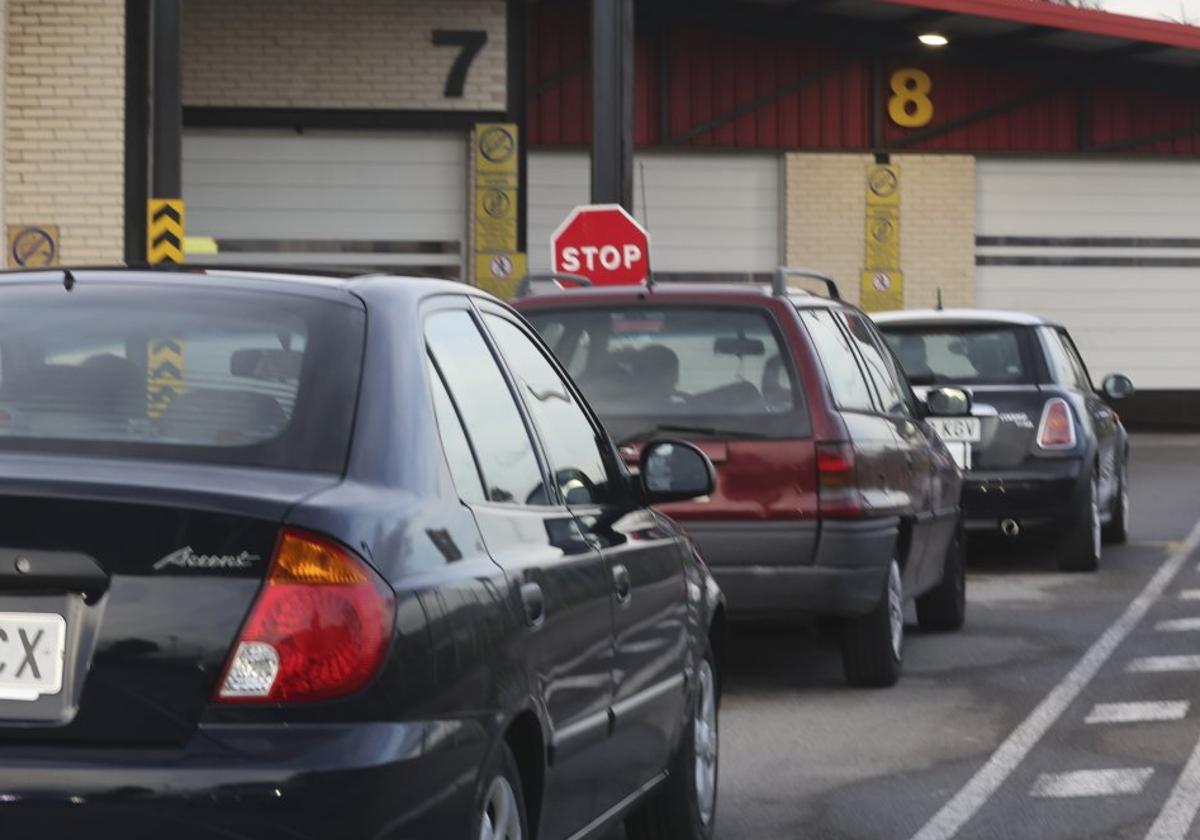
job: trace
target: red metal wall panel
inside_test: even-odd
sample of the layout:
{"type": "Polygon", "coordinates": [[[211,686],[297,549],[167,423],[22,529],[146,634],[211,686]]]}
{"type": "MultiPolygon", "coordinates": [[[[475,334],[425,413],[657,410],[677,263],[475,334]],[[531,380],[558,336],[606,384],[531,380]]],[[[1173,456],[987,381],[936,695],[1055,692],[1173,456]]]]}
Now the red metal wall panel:
{"type": "MultiPolygon", "coordinates": [[[[1097,86],[1090,94],[1086,125],[1079,131],[1080,93],[1073,87],[1053,88],[1054,80],[1032,72],[952,61],[929,53],[911,65],[930,73],[935,114],[930,125],[917,129],[902,128],[887,118],[888,80],[899,64],[884,65],[884,98],[878,115],[872,115],[870,56],[785,36],[677,22],[665,31],[639,31],[635,51],[635,142],[640,146],[800,150],[869,150],[872,117],[882,120],[884,149],[941,152],[1059,154],[1094,150],[1146,154],[1200,155],[1200,100],[1097,86]],[[1080,148],[1080,135],[1091,138],[1085,149],[1080,148]]],[[[527,66],[529,143],[536,146],[588,145],[591,129],[590,41],[587,3],[538,5],[531,8],[527,66]]]]}

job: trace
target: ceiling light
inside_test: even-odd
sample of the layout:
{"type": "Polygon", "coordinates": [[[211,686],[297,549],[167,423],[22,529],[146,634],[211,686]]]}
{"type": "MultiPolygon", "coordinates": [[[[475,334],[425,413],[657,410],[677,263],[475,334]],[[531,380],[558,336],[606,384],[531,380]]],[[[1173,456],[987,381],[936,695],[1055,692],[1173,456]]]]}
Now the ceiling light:
{"type": "Polygon", "coordinates": [[[947,37],[941,34],[935,33],[926,33],[918,36],[918,39],[923,45],[931,47],[942,47],[948,45],[949,41],[947,37]]]}

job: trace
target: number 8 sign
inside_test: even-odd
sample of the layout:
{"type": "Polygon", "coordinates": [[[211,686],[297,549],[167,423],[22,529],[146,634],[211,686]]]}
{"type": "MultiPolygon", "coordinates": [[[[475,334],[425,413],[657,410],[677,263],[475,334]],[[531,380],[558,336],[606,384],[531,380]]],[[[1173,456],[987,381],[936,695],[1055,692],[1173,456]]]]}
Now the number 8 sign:
{"type": "Polygon", "coordinates": [[[918,128],[926,126],[932,121],[934,114],[934,105],[929,96],[932,90],[932,79],[925,71],[914,68],[902,68],[891,75],[890,85],[893,95],[889,101],[888,112],[891,119],[895,124],[905,128],[918,128]]]}

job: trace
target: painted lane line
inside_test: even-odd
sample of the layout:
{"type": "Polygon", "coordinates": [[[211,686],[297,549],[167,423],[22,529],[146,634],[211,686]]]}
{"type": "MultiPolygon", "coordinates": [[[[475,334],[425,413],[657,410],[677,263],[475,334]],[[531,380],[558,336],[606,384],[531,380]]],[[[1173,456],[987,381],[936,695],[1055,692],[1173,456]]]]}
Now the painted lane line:
{"type": "Polygon", "coordinates": [[[1179,599],[1185,601],[1200,601],[1200,589],[1185,589],[1180,592],[1179,599]]]}
{"type": "Polygon", "coordinates": [[[1154,772],[1153,768],[1131,768],[1100,770],[1080,771],[1057,774],[1042,774],[1036,781],[1029,793],[1034,798],[1077,798],[1140,794],[1154,772]]]}
{"type": "Polygon", "coordinates": [[[1183,618],[1181,619],[1176,619],[1160,621],[1155,626],[1155,630],[1159,632],[1193,632],[1200,631],[1200,618],[1183,618]]]}
{"type": "Polygon", "coordinates": [[[1173,656],[1155,656],[1143,657],[1132,660],[1127,667],[1127,673],[1152,673],[1200,671],[1200,655],[1175,655],[1173,656]]]}
{"type": "Polygon", "coordinates": [[[1146,840],[1186,840],[1200,807],[1200,743],[1192,753],[1168,799],[1146,836],[1146,840]]]}
{"type": "Polygon", "coordinates": [[[1193,551],[1200,546],[1200,521],[1197,521],[1180,547],[1170,553],[1142,591],[1134,599],[1122,614],[1100,637],[1068,673],[1013,731],[966,784],[913,836],[913,840],[951,840],[990,799],[1091,681],[1117,648],[1142,621],[1152,605],[1159,600],[1193,551]]]}
{"type": "Polygon", "coordinates": [[[1105,703],[1095,705],[1085,720],[1086,724],[1138,723],[1183,720],[1187,715],[1190,705],[1188,701],[1151,701],[1147,702],[1105,703]]]}

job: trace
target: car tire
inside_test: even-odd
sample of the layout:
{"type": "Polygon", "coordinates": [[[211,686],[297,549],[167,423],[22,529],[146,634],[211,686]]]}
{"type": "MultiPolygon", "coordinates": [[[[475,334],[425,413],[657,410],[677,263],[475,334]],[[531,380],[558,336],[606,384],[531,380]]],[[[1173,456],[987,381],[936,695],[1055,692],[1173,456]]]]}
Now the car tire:
{"type": "Polygon", "coordinates": [[[1117,490],[1111,506],[1110,519],[1103,529],[1103,542],[1110,544],[1125,544],[1128,539],[1128,529],[1130,513],[1130,505],[1128,485],[1128,461],[1127,456],[1122,459],[1118,482],[1117,490]]]}
{"type": "Polygon", "coordinates": [[[956,529],[945,556],[942,580],[936,587],[916,600],[918,624],[922,630],[936,632],[953,632],[961,629],[965,623],[966,611],[966,576],[964,543],[961,523],[956,529]]]}
{"type": "Polygon", "coordinates": [[[481,776],[482,782],[476,799],[475,820],[471,837],[484,837],[496,840],[526,840],[530,837],[521,780],[515,759],[507,744],[502,743],[488,764],[486,772],[481,776]]]}
{"type": "Polygon", "coordinates": [[[626,840],[711,840],[715,827],[719,762],[719,685],[712,655],[708,652],[697,669],[697,689],[683,737],[666,779],[647,800],[635,808],[625,819],[626,840]]]}
{"type": "Polygon", "coordinates": [[[1099,568],[1102,550],[1102,529],[1100,519],[1097,478],[1093,473],[1074,519],[1065,538],[1059,547],[1058,565],[1061,571],[1076,573],[1095,572],[1099,568]]]}
{"type": "Polygon", "coordinates": [[[892,559],[878,605],[868,615],[846,621],[841,640],[843,667],[848,682],[855,687],[882,688],[893,686],[898,680],[902,669],[904,633],[904,606],[902,578],[898,561],[892,559]]]}

